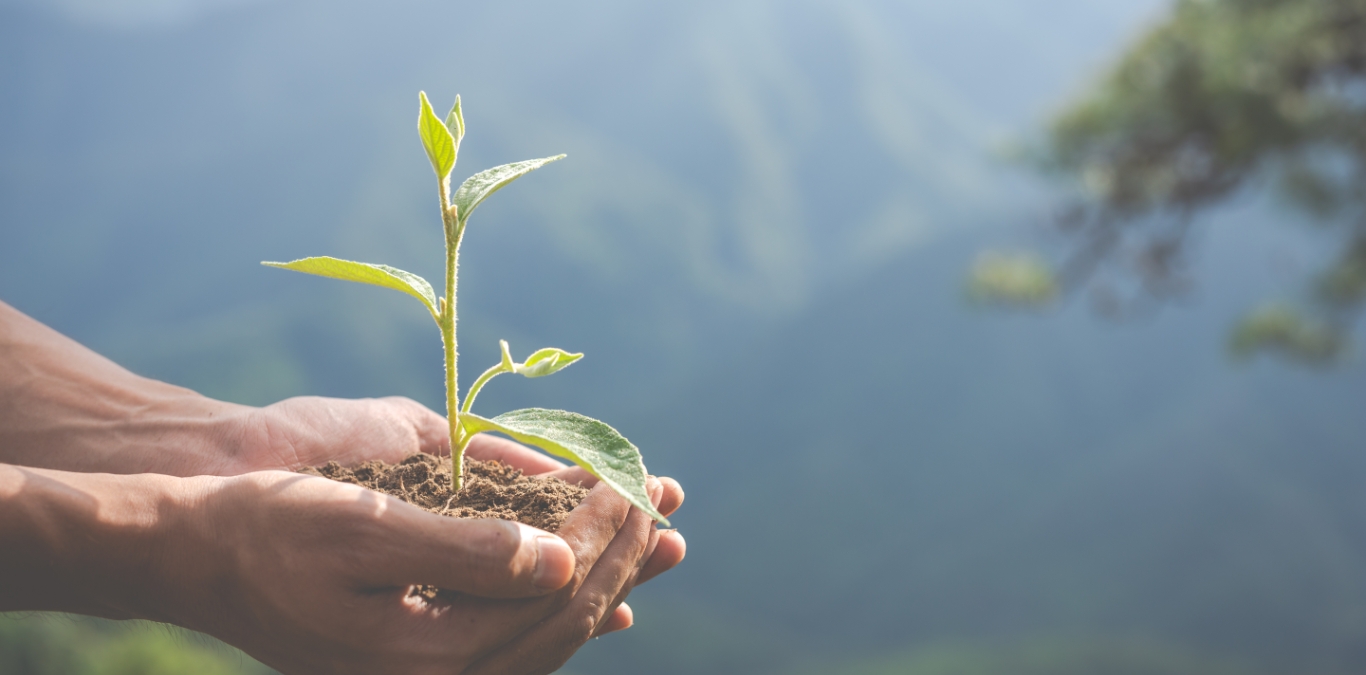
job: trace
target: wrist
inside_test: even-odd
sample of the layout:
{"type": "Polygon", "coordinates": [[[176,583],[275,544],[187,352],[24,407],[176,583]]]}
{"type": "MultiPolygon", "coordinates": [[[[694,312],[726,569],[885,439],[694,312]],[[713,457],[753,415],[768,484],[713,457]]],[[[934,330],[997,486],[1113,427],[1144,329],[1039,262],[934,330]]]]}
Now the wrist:
{"type": "Polygon", "coordinates": [[[155,473],[181,477],[232,475],[246,471],[243,460],[242,435],[243,422],[255,408],[211,399],[192,391],[166,386],[167,390],[150,397],[138,408],[123,415],[113,423],[114,433],[105,435],[99,442],[108,443],[107,468],[97,469],[118,473],[155,473]]]}
{"type": "Polygon", "coordinates": [[[235,457],[222,453],[235,451],[233,417],[240,417],[252,408],[214,400],[183,388],[136,375],[0,302],[0,462],[67,471],[104,472],[117,474],[158,473],[173,475],[225,474],[235,468],[235,457]]]}
{"type": "Polygon", "coordinates": [[[63,611],[117,619],[139,618],[178,623],[185,587],[196,570],[190,559],[198,555],[194,539],[185,537],[196,511],[197,496],[207,479],[183,479],[149,474],[129,476],[74,473],[0,465],[0,539],[7,543],[0,555],[0,572],[8,581],[0,591],[0,610],[63,611]]]}

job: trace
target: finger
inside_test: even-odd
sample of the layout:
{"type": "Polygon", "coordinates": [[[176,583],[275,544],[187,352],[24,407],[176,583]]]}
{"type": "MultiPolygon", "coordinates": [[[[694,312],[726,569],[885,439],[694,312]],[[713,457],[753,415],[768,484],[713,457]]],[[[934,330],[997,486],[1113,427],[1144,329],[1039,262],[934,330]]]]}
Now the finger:
{"type": "MultiPolygon", "coordinates": [[[[635,574],[654,531],[653,520],[639,509],[632,508],[616,535],[591,570],[587,578],[564,609],[544,621],[476,664],[466,672],[470,675],[513,672],[524,673],[549,673],[562,666],[577,649],[597,632],[618,594],[635,574]]],[[[658,480],[650,479],[649,484],[652,501],[657,500],[663,488],[658,480]]]]}
{"type": "MultiPolygon", "coordinates": [[[[624,604],[625,599],[638,583],[641,571],[654,554],[660,535],[658,528],[650,528],[648,543],[639,558],[627,581],[621,586],[595,632],[595,636],[603,634],[603,626],[612,620],[615,612],[618,607],[624,604]]],[[[651,495],[654,506],[658,508],[660,497],[659,491],[651,495]]]]}
{"type": "Polygon", "coordinates": [[[378,399],[384,404],[390,407],[400,419],[408,423],[417,437],[417,450],[429,454],[440,456],[449,454],[450,446],[449,425],[444,417],[423,405],[409,398],[396,396],[378,399]]]}
{"type": "Polygon", "coordinates": [[[679,564],[684,558],[686,554],[686,542],[682,535],[676,530],[662,530],[657,544],[652,554],[642,569],[636,581],[636,585],[644,583],[679,564]]]}
{"type": "Polygon", "coordinates": [[[480,597],[501,598],[531,597],[551,593],[570,581],[575,571],[575,553],[560,537],[526,525],[495,519],[461,519],[435,515],[391,499],[393,517],[380,519],[388,521],[383,538],[391,544],[383,547],[384,563],[372,572],[371,579],[379,586],[431,585],[480,597]]]}
{"type": "Polygon", "coordinates": [[[600,637],[609,633],[627,629],[633,625],[634,621],[633,610],[629,605],[623,603],[618,605],[609,617],[598,630],[594,637],[600,637]]]}
{"type": "MultiPolygon", "coordinates": [[[[678,482],[671,478],[664,477],[659,478],[665,490],[657,509],[666,517],[672,515],[681,505],[684,499],[684,494],[678,482]]],[[[597,484],[598,478],[579,466],[570,466],[540,475],[558,478],[569,484],[575,484],[591,488],[597,484]]]]}
{"type": "Polygon", "coordinates": [[[571,466],[552,471],[541,475],[547,477],[554,477],[572,485],[577,485],[590,488],[594,487],[598,482],[598,478],[594,476],[586,470],[577,466],[571,466]]]}
{"type": "Polygon", "coordinates": [[[536,475],[563,469],[565,465],[547,455],[538,452],[509,439],[484,433],[474,435],[470,441],[466,451],[469,456],[485,461],[496,460],[520,470],[529,475],[536,475]]]}
{"type": "Polygon", "coordinates": [[[663,493],[657,508],[666,517],[671,516],[683,503],[685,496],[684,492],[680,484],[672,478],[666,477],[658,477],[663,487],[663,493]]]}
{"type": "Polygon", "coordinates": [[[598,484],[588,495],[569,515],[557,533],[567,542],[574,554],[576,565],[573,578],[562,592],[572,594],[581,585],[595,565],[617,536],[632,510],[629,504],[605,484],[598,484]]]}
{"type": "MultiPolygon", "coordinates": [[[[573,598],[576,592],[613,541],[632,510],[628,503],[604,484],[596,487],[569,515],[557,533],[568,545],[574,556],[574,569],[569,581],[559,591],[546,596],[516,603],[469,598],[460,602],[484,613],[484,626],[491,631],[496,624],[500,642],[515,638],[527,630],[563,609],[573,598]]],[[[453,630],[459,630],[470,633],[472,627],[462,622],[462,613],[451,612],[446,615],[453,630]]]]}

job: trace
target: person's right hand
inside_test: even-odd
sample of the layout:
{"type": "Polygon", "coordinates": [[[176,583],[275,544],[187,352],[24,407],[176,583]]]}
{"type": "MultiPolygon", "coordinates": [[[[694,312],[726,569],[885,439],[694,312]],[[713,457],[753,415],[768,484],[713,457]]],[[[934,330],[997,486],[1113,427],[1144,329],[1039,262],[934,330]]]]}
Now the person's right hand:
{"type": "MultiPolygon", "coordinates": [[[[203,487],[182,526],[168,574],[177,590],[166,598],[159,618],[219,637],[288,675],[367,673],[552,673],[585,641],[603,629],[653,551],[659,536],[650,518],[601,485],[569,516],[558,537],[508,521],[455,519],[431,514],[395,499],[356,486],[283,472],[260,472],[223,479],[196,479],[203,487]],[[455,591],[430,604],[408,593],[411,585],[431,585],[455,591]]],[[[649,488],[657,506],[664,490],[654,479],[649,488]]]]}

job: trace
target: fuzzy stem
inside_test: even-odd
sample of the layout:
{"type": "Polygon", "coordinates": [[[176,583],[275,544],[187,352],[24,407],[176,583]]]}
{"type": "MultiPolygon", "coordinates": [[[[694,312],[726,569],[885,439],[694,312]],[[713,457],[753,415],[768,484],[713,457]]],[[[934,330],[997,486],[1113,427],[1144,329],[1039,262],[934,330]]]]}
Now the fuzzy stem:
{"type": "Polygon", "coordinates": [[[494,377],[502,373],[510,372],[504,364],[501,363],[486,370],[472,385],[461,408],[461,413],[466,413],[470,411],[474,399],[485,384],[494,377]]]}
{"type": "Polygon", "coordinates": [[[460,221],[449,202],[449,177],[440,180],[440,198],[445,244],[445,304],[440,323],[444,347],[447,411],[452,468],[452,489],[457,492],[463,487],[463,455],[466,443],[461,430],[459,419],[460,410],[458,390],[458,356],[456,332],[456,318],[458,255],[463,232],[460,221]]]}

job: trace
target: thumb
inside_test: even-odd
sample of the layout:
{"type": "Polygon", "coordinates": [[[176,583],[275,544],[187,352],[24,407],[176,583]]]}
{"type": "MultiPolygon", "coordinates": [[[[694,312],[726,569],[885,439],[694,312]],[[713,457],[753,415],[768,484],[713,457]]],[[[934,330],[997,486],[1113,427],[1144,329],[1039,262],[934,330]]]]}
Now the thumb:
{"type": "Polygon", "coordinates": [[[569,546],[558,536],[523,524],[497,519],[466,519],[441,516],[414,509],[399,509],[402,515],[392,531],[398,539],[390,550],[397,552],[377,581],[385,586],[428,585],[489,598],[511,598],[544,595],[565,585],[574,573],[575,557],[569,546]]]}

